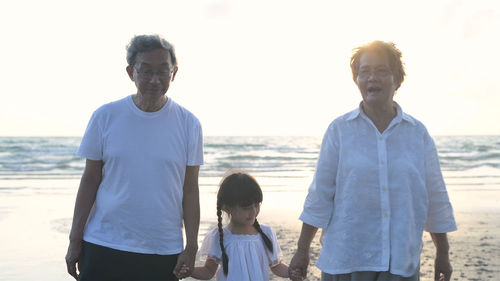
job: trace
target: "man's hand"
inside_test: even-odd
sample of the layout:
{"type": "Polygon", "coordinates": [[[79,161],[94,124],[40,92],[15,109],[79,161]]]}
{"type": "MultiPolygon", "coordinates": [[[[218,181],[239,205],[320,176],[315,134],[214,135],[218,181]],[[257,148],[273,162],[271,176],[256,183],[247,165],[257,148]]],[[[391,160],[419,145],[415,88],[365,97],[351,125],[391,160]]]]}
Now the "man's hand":
{"type": "Polygon", "coordinates": [[[82,242],[77,240],[75,241],[71,241],[69,245],[67,253],[65,258],[67,266],[67,270],[69,274],[75,278],[76,280],[78,279],[77,266],[77,262],[78,264],[78,271],[80,271],[80,260],[82,248],[82,242]]]}
{"type": "Polygon", "coordinates": [[[82,251],[82,244],[84,229],[90,213],[95,201],[98,188],[102,179],[102,174],[103,162],[94,160],[87,159],[83,175],[82,176],[76,199],[72,225],[69,237],[70,241],[67,253],[65,258],[67,266],[68,273],[76,279],[78,278],[77,265],[78,263],[78,271],[80,271],[80,259],[82,251]]]}
{"type": "Polygon", "coordinates": [[[435,274],[434,275],[434,280],[437,281],[449,281],[451,278],[452,271],[452,267],[450,263],[448,254],[441,254],[443,255],[438,254],[436,257],[434,267],[435,274]]]}
{"type": "Polygon", "coordinates": [[[177,263],[174,269],[174,273],[176,277],[180,279],[188,277],[191,275],[194,268],[195,259],[197,250],[197,247],[189,247],[187,246],[185,250],[178,256],[177,263]]]}
{"type": "Polygon", "coordinates": [[[306,278],[307,274],[307,268],[309,264],[309,253],[304,251],[298,250],[293,257],[290,263],[288,271],[289,271],[289,278],[294,281],[301,281],[306,278]]]}

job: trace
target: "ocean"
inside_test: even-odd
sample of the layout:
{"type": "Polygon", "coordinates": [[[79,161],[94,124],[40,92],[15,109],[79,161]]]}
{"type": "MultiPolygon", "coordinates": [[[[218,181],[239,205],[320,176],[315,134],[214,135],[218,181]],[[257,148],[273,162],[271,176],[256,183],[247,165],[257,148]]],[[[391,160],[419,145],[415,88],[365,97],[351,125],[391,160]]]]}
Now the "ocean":
{"type": "MultiPolygon", "coordinates": [[[[77,137],[0,137],[0,280],[18,281],[23,280],[73,280],[66,272],[64,261],[76,193],[85,162],[75,154],[81,139],[77,137]]],[[[289,244],[281,245],[286,259],[293,254],[296,236],[301,226],[297,219],[308,187],[312,179],[322,137],[269,137],[253,136],[237,137],[207,136],[204,140],[204,152],[205,162],[200,171],[200,183],[201,219],[199,242],[215,222],[215,196],[220,179],[229,168],[242,168],[256,177],[264,191],[264,202],[259,217],[279,231],[279,238],[289,244]]],[[[470,194],[466,191],[485,191],[480,194],[489,194],[500,189],[500,136],[435,136],[435,140],[445,181],[450,194],[470,194]]],[[[308,280],[319,280],[316,276],[308,280]]]]}
{"type": "MultiPolygon", "coordinates": [[[[226,171],[232,168],[242,168],[254,175],[261,183],[264,189],[279,190],[305,189],[313,174],[322,137],[235,137],[209,136],[204,138],[204,151],[205,163],[200,170],[200,188],[215,188],[226,171]]],[[[77,137],[0,137],[0,194],[28,194],[32,192],[74,192],[83,171],[85,160],[75,155],[81,139],[77,137]],[[66,185],[70,182],[74,183],[70,186],[66,185]]],[[[436,136],[435,139],[445,180],[449,188],[500,189],[500,136],[436,136]]]]}

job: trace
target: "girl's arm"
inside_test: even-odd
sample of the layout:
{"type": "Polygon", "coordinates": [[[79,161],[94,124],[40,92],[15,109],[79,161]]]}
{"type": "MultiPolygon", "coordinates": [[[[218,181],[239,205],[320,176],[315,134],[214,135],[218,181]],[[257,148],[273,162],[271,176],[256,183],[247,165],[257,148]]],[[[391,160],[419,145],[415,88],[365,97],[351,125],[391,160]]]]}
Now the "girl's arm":
{"type": "Polygon", "coordinates": [[[196,279],[203,280],[209,280],[214,276],[216,272],[218,267],[217,263],[211,259],[207,258],[207,259],[204,266],[200,267],[195,267],[193,271],[192,272],[191,277],[196,279]]]}
{"type": "Polygon", "coordinates": [[[279,264],[273,267],[271,267],[271,271],[276,275],[280,277],[287,278],[289,278],[288,270],[288,266],[280,262],[279,264]]]}

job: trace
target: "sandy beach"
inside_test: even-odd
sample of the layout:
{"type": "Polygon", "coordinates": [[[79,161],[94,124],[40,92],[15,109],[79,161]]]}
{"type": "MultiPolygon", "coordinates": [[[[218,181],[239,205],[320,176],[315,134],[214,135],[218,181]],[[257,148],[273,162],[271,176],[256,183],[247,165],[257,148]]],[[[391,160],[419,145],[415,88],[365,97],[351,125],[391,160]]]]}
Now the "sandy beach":
{"type": "MultiPolygon", "coordinates": [[[[450,250],[450,257],[454,270],[451,280],[479,280],[483,281],[490,280],[500,280],[500,190],[455,190],[450,192],[450,199],[453,203],[455,216],[459,230],[449,234],[450,250]]],[[[306,192],[265,192],[259,221],[270,225],[275,229],[282,250],[284,263],[288,264],[294,253],[302,222],[296,220],[300,214],[306,192]]],[[[424,247],[421,257],[421,281],[427,281],[433,280],[433,267],[435,255],[435,249],[429,234],[425,232],[423,237],[424,247]]],[[[307,280],[320,280],[320,272],[314,265],[320,252],[319,235],[317,235],[313,242],[311,250],[311,264],[307,280]]],[[[210,221],[210,215],[202,217],[202,224],[200,228],[200,239],[202,239],[203,233],[215,226],[215,214],[210,221]]],[[[202,195],[202,210],[206,210],[210,213],[210,205],[215,205],[215,192],[202,195]]],[[[273,276],[271,280],[286,280],[286,279],[273,276]]]]}
{"type": "MultiPolygon", "coordinates": [[[[51,193],[31,190],[25,192],[19,191],[11,195],[2,194],[0,200],[0,280],[39,280],[44,281],[73,280],[66,272],[64,261],[74,201],[74,193],[63,192],[62,186],[67,186],[67,183],[61,182],[61,192],[57,192],[58,188],[53,186],[51,193]]],[[[500,280],[500,196],[500,190],[450,190],[450,197],[453,204],[459,230],[450,234],[451,258],[454,269],[452,280],[500,280]]],[[[283,255],[283,261],[288,264],[294,252],[302,223],[297,220],[301,210],[306,191],[265,191],[259,220],[263,223],[271,225],[276,231],[283,255]]],[[[206,232],[215,227],[215,192],[213,188],[201,188],[201,221],[199,239],[200,244],[206,232]]],[[[424,247],[421,259],[421,281],[432,280],[433,272],[434,247],[428,233],[423,233],[424,247]]],[[[313,265],[319,254],[320,247],[318,234],[313,243],[311,253],[311,265],[307,280],[319,280],[320,272],[313,265]]],[[[286,280],[273,276],[271,280],[286,280]]]]}

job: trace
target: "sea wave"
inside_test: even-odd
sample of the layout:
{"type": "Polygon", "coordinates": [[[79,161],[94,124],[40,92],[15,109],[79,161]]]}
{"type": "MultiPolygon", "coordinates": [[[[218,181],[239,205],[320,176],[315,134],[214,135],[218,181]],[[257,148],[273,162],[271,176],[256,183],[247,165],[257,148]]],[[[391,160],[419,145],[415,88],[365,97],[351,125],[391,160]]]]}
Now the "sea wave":
{"type": "MultiPolygon", "coordinates": [[[[278,173],[282,176],[287,173],[303,173],[310,174],[314,171],[321,142],[321,137],[262,137],[258,136],[242,137],[208,137],[204,138],[205,163],[201,171],[201,175],[219,175],[232,168],[241,168],[264,175],[278,173]]],[[[0,179],[49,177],[53,176],[80,177],[86,161],[76,155],[76,151],[82,138],[72,137],[43,138],[39,137],[0,137],[0,179]]],[[[440,163],[443,171],[468,171],[480,168],[488,168],[500,175],[500,136],[438,136],[435,140],[440,158],[440,163]]],[[[489,174],[484,177],[494,176],[489,174]]]]}

